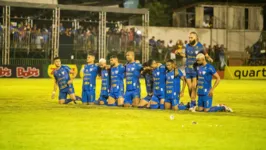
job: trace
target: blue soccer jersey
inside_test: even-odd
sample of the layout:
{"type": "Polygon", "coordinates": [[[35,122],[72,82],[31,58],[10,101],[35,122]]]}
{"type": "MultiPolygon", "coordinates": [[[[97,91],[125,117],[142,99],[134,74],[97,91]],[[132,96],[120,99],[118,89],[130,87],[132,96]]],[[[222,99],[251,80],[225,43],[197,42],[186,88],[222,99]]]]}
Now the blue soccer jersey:
{"type": "Polygon", "coordinates": [[[99,68],[97,65],[93,64],[88,64],[84,66],[83,74],[84,72],[83,83],[82,100],[83,103],[94,103],[95,101],[95,93],[96,79],[99,68]]]}
{"type": "Polygon", "coordinates": [[[215,68],[212,65],[208,64],[204,65],[206,66],[200,66],[197,68],[198,74],[198,83],[197,88],[198,86],[198,92],[197,92],[199,96],[204,96],[208,95],[209,92],[212,87],[212,77],[216,72],[215,68]]]}
{"type": "Polygon", "coordinates": [[[178,73],[180,73],[176,76],[175,77],[175,72],[174,70],[167,73],[166,76],[166,96],[165,94],[166,99],[177,99],[179,98],[180,88],[181,79],[183,75],[181,71],[178,68],[178,73]]]}
{"type": "Polygon", "coordinates": [[[125,69],[123,65],[120,64],[116,67],[112,67],[111,70],[111,81],[110,96],[114,98],[118,98],[123,96],[124,90],[124,81],[123,83],[125,69]]]}
{"type": "Polygon", "coordinates": [[[132,62],[134,63],[130,63],[126,64],[125,68],[126,70],[126,91],[131,91],[135,90],[140,89],[140,82],[139,80],[142,68],[142,65],[140,63],[132,62]]]}
{"type": "Polygon", "coordinates": [[[71,69],[67,66],[62,65],[59,69],[54,71],[54,76],[60,90],[59,93],[59,99],[65,99],[67,98],[67,94],[72,94],[74,93],[74,89],[73,84],[68,84],[68,82],[70,79],[70,74],[69,76],[70,70],[71,69]]]}
{"type": "Polygon", "coordinates": [[[97,65],[93,64],[88,65],[88,64],[84,66],[84,70],[83,71],[84,75],[83,80],[83,90],[88,91],[95,90],[96,80],[97,75],[99,67],[97,65]]]}
{"type": "Polygon", "coordinates": [[[107,96],[109,95],[110,85],[110,77],[109,70],[105,69],[102,69],[101,72],[102,85],[101,86],[101,91],[100,95],[103,96],[107,96]]]}
{"type": "Polygon", "coordinates": [[[194,65],[196,62],[196,58],[197,54],[201,53],[205,53],[204,51],[204,47],[203,46],[199,41],[196,46],[192,46],[188,44],[186,47],[185,51],[186,59],[187,57],[186,62],[186,66],[185,71],[189,79],[191,75],[192,78],[196,77],[197,72],[196,71],[194,67],[194,65]]]}
{"type": "Polygon", "coordinates": [[[154,86],[153,89],[153,94],[156,95],[165,95],[165,91],[166,75],[166,69],[165,65],[160,65],[160,66],[154,69],[152,73],[153,77],[154,84],[152,85],[154,86]]]}
{"type": "Polygon", "coordinates": [[[56,81],[57,81],[59,89],[61,90],[59,91],[65,91],[69,90],[66,88],[70,87],[74,87],[73,86],[72,84],[69,85],[67,84],[70,79],[70,75],[69,74],[70,72],[70,68],[67,66],[62,65],[59,69],[54,71],[54,76],[56,81]]]}

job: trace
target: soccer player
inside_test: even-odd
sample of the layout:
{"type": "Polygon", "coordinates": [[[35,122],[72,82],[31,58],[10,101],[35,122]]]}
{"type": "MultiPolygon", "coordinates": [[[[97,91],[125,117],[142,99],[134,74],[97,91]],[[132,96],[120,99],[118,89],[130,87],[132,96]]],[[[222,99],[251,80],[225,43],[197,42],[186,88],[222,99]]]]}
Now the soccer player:
{"type": "Polygon", "coordinates": [[[123,65],[119,64],[117,56],[114,55],[110,57],[111,71],[111,85],[110,92],[108,100],[108,106],[116,106],[116,104],[121,107],[124,103],[124,80],[123,82],[124,76],[125,68],[123,65]]]}
{"type": "Polygon", "coordinates": [[[185,105],[181,104],[179,104],[180,97],[183,97],[186,84],[185,79],[182,72],[178,69],[176,68],[174,60],[171,60],[171,59],[166,62],[166,66],[168,71],[166,74],[166,86],[165,105],[165,109],[170,109],[172,108],[174,110],[184,110],[188,108],[185,105]],[[183,81],[182,90],[180,91],[181,87],[180,89],[181,80],[183,81]]]}
{"type": "Polygon", "coordinates": [[[144,69],[145,68],[142,72],[143,75],[145,79],[145,83],[146,87],[147,96],[141,100],[138,106],[139,108],[143,108],[145,107],[149,108],[151,106],[149,105],[153,94],[153,86],[152,71],[148,66],[148,62],[145,62],[143,65],[144,69]]]}
{"type": "Polygon", "coordinates": [[[189,35],[189,44],[186,46],[185,53],[186,54],[177,52],[179,53],[178,54],[184,57],[186,57],[186,68],[185,66],[186,80],[188,86],[189,92],[189,93],[191,100],[190,107],[192,108],[196,106],[196,93],[197,79],[196,62],[196,58],[197,54],[202,53],[205,55],[208,60],[208,61],[212,62],[213,61],[209,56],[204,49],[203,45],[198,41],[198,36],[196,32],[191,32],[189,35]]]}
{"type": "Polygon", "coordinates": [[[139,79],[141,74],[142,69],[142,65],[140,63],[136,63],[135,60],[135,55],[133,51],[128,51],[126,54],[126,58],[128,62],[125,66],[126,72],[126,90],[124,98],[124,107],[129,107],[132,105],[133,107],[137,107],[140,101],[140,83],[139,79]]]}
{"type": "Polygon", "coordinates": [[[197,69],[198,75],[198,87],[197,85],[198,91],[197,90],[198,96],[198,111],[211,112],[225,111],[232,112],[232,109],[224,105],[212,107],[213,94],[215,89],[218,85],[220,81],[220,78],[214,67],[206,62],[205,56],[202,54],[198,54],[196,58],[199,66],[197,69]],[[213,76],[216,80],[213,86],[212,85],[212,78],[213,76]]]}
{"type": "Polygon", "coordinates": [[[153,95],[150,102],[150,108],[152,109],[156,109],[161,108],[159,109],[164,109],[165,91],[166,71],[166,66],[159,63],[158,63],[154,60],[149,60],[148,62],[149,66],[153,69],[152,73],[153,79],[153,95]]]}
{"type": "Polygon", "coordinates": [[[88,64],[84,65],[83,73],[84,73],[82,89],[82,102],[83,104],[94,105],[95,103],[95,91],[96,79],[99,68],[94,62],[95,61],[95,57],[93,53],[89,53],[87,56],[87,63],[88,64]]]}
{"type": "Polygon", "coordinates": [[[72,100],[75,103],[76,98],[74,93],[73,80],[77,74],[77,73],[72,70],[67,66],[63,65],[61,65],[61,61],[59,57],[55,57],[57,58],[54,58],[54,64],[56,67],[55,71],[54,72],[54,76],[55,80],[54,85],[54,89],[52,93],[52,99],[54,99],[57,88],[57,85],[59,88],[59,104],[67,104],[71,102],[72,100]],[[73,74],[73,78],[71,78],[69,74],[73,74]],[[71,99],[67,99],[67,95],[69,95],[71,99]]]}
{"type": "Polygon", "coordinates": [[[98,100],[100,105],[107,105],[108,95],[109,97],[110,83],[110,69],[106,69],[106,60],[103,58],[102,57],[99,61],[99,66],[101,69],[101,77],[102,81],[101,90],[100,96],[98,100]]]}

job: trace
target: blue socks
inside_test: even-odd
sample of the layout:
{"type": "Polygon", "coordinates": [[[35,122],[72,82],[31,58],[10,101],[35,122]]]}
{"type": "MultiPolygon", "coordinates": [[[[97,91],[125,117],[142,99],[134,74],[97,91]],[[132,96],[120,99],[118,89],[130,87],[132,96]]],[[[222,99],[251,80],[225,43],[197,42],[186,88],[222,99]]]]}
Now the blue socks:
{"type": "Polygon", "coordinates": [[[150,109],[158,109],[159,105],[157,104],[151,104],[150,107],[150,109]]]}
{"type": "Polygon", "coordinates": [[[184,105],[180,105],[179,103],[178,108],[178,110],[186,110],[187,108],[188,107],[184,105]]]}
{"type": "Polygon", "coordinates": [[[190,107],[191,109],[191,107],[195,107],[196,105],[196,100],[191,100],[190,107]]]}
{"type": "Polygon", "coordinates": [[[210,108],[208,112],[218,112],[225,111],[225,107],[221,106],[214,106],[210,108]]]}
{"type": "Polygon", "coordinates": [[[165,108],[164,104],[160,104],[160,109],[162,110],[166,109],[165,108]]]}
{"type": "Polygon", "coordinates": [[[112,104],[108,104],[108,106],[116,106],[116,103],[112,104]]]}

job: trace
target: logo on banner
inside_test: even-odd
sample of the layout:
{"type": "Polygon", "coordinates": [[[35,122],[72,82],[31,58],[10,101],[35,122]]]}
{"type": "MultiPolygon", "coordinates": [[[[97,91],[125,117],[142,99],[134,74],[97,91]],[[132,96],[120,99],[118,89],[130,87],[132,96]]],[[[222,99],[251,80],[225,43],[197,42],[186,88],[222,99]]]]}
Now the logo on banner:
{"type": "Polygon", "coordinates": [[[12,74],[12,70],[6,67],[0,67],[0,77],[11,77],[12,74]]]}
{"type": "Polygon", "coordinates": [[[40,75],[40,69],[34,68],[36,67],[27,67],[26,69],[23,67],[16,67],[16,73],[17,77],[29,78],[30,77],[39,77],[40,75]]]}

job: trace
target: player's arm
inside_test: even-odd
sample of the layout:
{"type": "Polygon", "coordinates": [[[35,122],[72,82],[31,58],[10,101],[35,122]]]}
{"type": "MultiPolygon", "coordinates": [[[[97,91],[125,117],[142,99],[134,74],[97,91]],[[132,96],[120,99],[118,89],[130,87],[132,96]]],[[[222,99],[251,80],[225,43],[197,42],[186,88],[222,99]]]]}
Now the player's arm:
{"type": "Polygon", "coordinates": [[[75,77],[76,77],[77,74],[78,73],[72,70],[68,70],[70,71],[68,72],[74,76],[69,78],[71,79],[68,81],[68,84],[72,84],[75,77]]]}
{"type": "Polygon", "coordinates": [[[209,96],[213,96],[214,89],[217,87],[220,82],[220,77],[218,73],[216,72],[213,76],[216,80],[212,88],[210,89],[209,96]]]}
{"type": "Polygon", "coordinates": [[[213,59],[207,54],[209,53],[205,53],[205,55],[206,59],[210,62],[213,62],[213,59]]]}
{"type": "Polygon", "coordinates": [[[54,99],[55,98],[55,94],[58,86],[56,79],[54,81],[54,85],[51,98],[54,99]]]}

